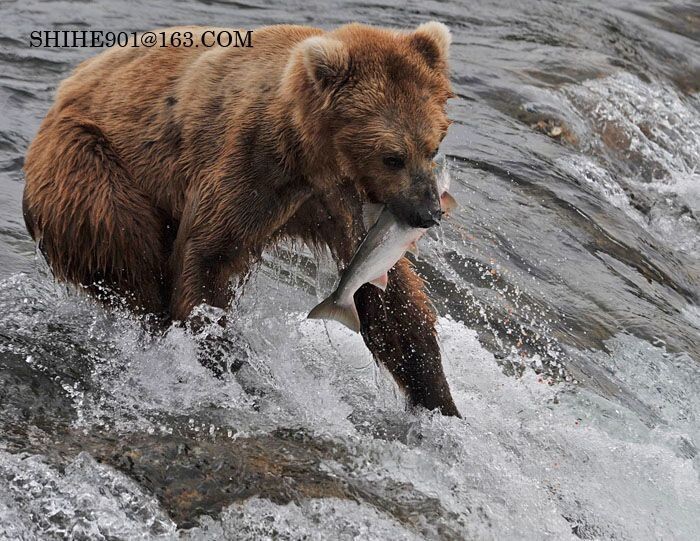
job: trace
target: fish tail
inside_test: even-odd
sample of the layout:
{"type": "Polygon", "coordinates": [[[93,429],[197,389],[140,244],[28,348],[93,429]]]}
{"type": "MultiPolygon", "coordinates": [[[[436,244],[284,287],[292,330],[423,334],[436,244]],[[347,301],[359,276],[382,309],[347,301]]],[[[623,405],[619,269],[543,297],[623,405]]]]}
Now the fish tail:
{"type": "Polygon", "coordinates": [[[336,320],[355,332],[360,332],[360,319],[354,301],[351,300],[349,304],[343,304],[339,303],[335,294],[329,297],[312,309],[306,319],[315,319],[336,320]]]}

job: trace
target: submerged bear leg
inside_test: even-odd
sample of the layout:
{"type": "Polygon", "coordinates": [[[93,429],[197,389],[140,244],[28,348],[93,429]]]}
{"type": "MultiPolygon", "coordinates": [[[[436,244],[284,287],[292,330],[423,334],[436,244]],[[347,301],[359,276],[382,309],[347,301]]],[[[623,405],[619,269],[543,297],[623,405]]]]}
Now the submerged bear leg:
{"type": "Polygon", "coordinates": [[[93,122],[80,116],[77,112],[67,111],[47,120],[30,148],[25,166],[26,180],[23,207],[27,227],[47,260],[55,276],[85,288],[105,303],[112,303],[116,297],[124,299],[133,311],[162,315],[166,306],[167,286],[162,268],[164,248],[161,237],[163,226],[150,199],[138,187],[127,167],[100,128],[93,122]]]}
{"type": "Polygon", "coordinates": [[[355,300],[362,324],[362,335],[368,347],[377,359],[384,364],[406,393],[411,404],[439,410],[444,415],[460,416],[452,398],[450,390],[442,368],[441,355],[435,328],[435,316],[423,287],[423,282],[411,268],[410,263],[404,257],[389,273],[389,284],[384,293],[370,284],[365,284],[355,293],[355,300]]]}

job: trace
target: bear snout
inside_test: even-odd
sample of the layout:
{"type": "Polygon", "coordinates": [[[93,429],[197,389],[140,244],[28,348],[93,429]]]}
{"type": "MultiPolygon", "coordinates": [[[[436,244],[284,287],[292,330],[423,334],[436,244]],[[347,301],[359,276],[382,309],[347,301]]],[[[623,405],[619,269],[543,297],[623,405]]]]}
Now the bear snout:
{"type": "Polygon", "coordinates": [[[411,227],[426,229],[439,224],[441,218],[443,214],[440,205],[440,199],[431,197],[419,199],[413,198],[395,198],[387,204],[389,208],[399,222],[405,223],[411,227]]]}

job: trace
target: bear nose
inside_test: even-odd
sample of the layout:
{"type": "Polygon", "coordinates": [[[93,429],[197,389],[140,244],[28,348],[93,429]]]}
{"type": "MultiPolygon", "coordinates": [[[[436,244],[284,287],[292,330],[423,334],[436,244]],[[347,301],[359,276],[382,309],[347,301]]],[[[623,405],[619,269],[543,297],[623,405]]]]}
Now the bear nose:
{"type": "Polygon", "coordinates": [[[417,218],[417,226],[421,228],[429,228],[435,225],[439,225],[439,222],[442,216],[442,212],[440,208],[434,209],[429,209],[426,208],[419,210],[417,218]]]}

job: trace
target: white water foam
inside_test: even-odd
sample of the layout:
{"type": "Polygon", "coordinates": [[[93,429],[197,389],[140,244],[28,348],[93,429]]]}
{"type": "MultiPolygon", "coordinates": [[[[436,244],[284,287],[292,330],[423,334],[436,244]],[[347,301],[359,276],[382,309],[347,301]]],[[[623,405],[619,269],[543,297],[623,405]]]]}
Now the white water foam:
{"type": "Polygon", "coordinates": [[[99,336],[113,342],[126,362],[120,371],[99,367],[101,393],[75,396],[75,407],[84,411],[75,422],[86,430],[105,422],[122,430],[169,429],[158,426],[157,412],[190,414],[194,428],[227,438],[227,427],[259,434],[280,427],[292,427],[334,441],[356,454],[351,467],[331,461],[323,465],[333,475],[374,486],[388,481],[439,501],[442,517],[420,525],[404,523],[366,502],[304,499],[297,504],[279,505],[257,498],[227,507],[219,519],[203,519],[200,529],[178,533],[152,498],[122,475],[82,454],[62,473],[38,458],[3,454],[0,461],[1,515],[7,532],[87,532],[93,537],[133,538],[155,536],[201,538],[339,538],[344,531],[367,539],[443,537],[445,528],[463,537],[543,539],[587,538],[688,539],[700,528],[700,464],[696,445],[700,439],[697,366],[686,356],[674,354],[624,335],[608,342],[610,354],[590,353],[656,413],[661,422],[652,424],[619,404],[580,388],[549,384],[528,369],[520,379],[503,375],[492,356],[479,345],[475,332],[446,317],[438,323],[447,376],[464,419],[445,418],[431,413],[408,414],[387,375],[377,371],[360,337],[331,322],[306,321],[303,313],[291,311],[244,323],[242,337],[254,357],[251,364],[272,391],[257,412],[235,381],[216,381],[197,365],[190,336],[177,332],[147,343],[137,341],[137,325],[123,322],[99,336]],[[390,420],[403,424],[408,432],[397,440],[376,438],[359,424],[380,424],[390,420]],[[216,406],[220,414],[216,425],[200,426],[208,408],[216,406]],[[33,523],[33,517],[44,516],[49,508],[54,521],[33,523]]]}
{"type": "Polygon", "coordinates": [[[423,538],[395,521],[388,518],[376,509],[350,501],[333,498],[323,499],[309,499],[299,504],[278,505],[264,499],[253,498],[240,504],[232,505],[223,512],[218,522],[206,517],[201,526],[183,534],[184,539],[201,541],[230,540],[253,541],[263,539],[296,540],[316,538],[331,539],[342,541],[360,539],[390,539],[400,541],[418,540],[423,538]]]}
{"type": "Polygon", "coordinates": [[[586,154],[597,156],[596,160],[579,154],[559,159],[559,165],[590,185],[664,242],[682,252],[697,255],[700,251],[700,109],[697,96],[682,96],[667,84],[643,81],[630,73],[621,72],[607,77],[564,86],[557,94],[557,100],[563,95],[569,101],[563,112],[572,127],[586,127],[575,132],[586,154]],[[636,195],[646,210],[640,213],[629,200],[636,195]]]}
{"type": "Polygon", "coordinates": [[[49,465],[37,456],[14,455],[0,450],[0,540],[61,538],[80,539],[140,539],[171,538],[175,533],[175,526],[153,497],[144,492],[135,482],[108,467],[100,465],[86,453],[82,453],[62,471],[49,465]]]}

